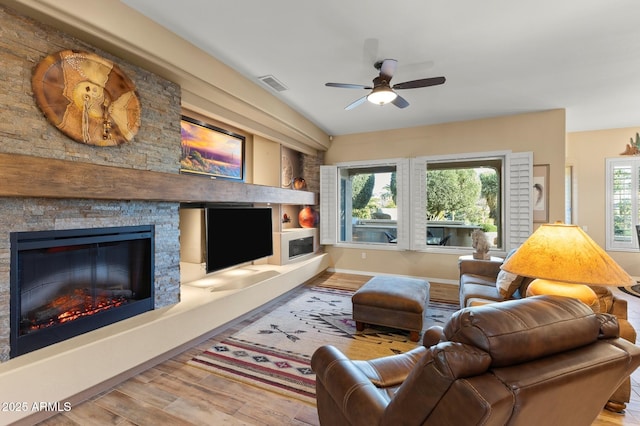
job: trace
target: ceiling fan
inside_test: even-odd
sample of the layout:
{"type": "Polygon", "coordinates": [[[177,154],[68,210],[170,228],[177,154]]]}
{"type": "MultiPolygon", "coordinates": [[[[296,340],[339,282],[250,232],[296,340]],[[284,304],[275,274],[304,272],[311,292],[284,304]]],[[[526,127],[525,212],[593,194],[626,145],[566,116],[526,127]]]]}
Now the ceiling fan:
{"type": "Polygon", "coordinates": [[[403,82],[390,86],[390,82],[397,68],[397,60],[391,59],[386,59],[381,61],[377,61],[374,66],[379,72],[379,76],[373,79],[373,86],[365,85],[338,83],[325,83],[326,86],[331,87],[372,90],[369,94],[360,98],[348,105],[345,109],[350,110],[362,104],[365,100],[378,105],[383,105],[388,103],[392,103],[399,108],[406,108],[410,103],[397,94],[395,90],[411,89],[439,85],[445,83],[445,77],[439,77],[427,78],[403,82]]]}

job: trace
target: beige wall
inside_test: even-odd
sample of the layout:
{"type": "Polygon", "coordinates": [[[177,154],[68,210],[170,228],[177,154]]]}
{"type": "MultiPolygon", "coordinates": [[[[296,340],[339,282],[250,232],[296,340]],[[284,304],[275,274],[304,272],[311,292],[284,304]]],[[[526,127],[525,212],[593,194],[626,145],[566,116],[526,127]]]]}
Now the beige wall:
{"type": "Polygon", "coordinates": [[[253,184],[280,187],[280,146],[278,143],[256,136],[253,142],[253,184]]]}
{"type": "MultiPolygon", "coordinates": [[[[572,166],[573,170],[574,208],[574,222],[583,227],[586,231],[601,247],[605,248],[606,205],[606,192],[605,159],[620,157],[631,137],[635,138],[635,133],[640,131],[640,127],[567,133],[567,165],[572,166]]],[[[608,253],[630,274],[635,277],[640,277],[640,252],[636,251],[627,252],[613,251],[608,253]]]]}
{"type": "MultiPolygon", "coordinates": [[[[335,137],[331,146],[325,155],[325,164],[333,164],[346,161],[409,157],[444,154],[508,150],[515,152],[533,151],[535,164],[550,164],[550,220],[563,220],[564,213],[565,117],[565,110],[558,109],[549,111],[485,119],[371,133],[357,134],[335,137]]],[[[445,253],[426,253],[352,249],[327,246],[326,250],[331,256],[335,270],[358,271],[427,277],[432,282],[457,283],[458,272],[457,263],[458,256],[471,253],[463,250],[452,249],[445,253]]]]}

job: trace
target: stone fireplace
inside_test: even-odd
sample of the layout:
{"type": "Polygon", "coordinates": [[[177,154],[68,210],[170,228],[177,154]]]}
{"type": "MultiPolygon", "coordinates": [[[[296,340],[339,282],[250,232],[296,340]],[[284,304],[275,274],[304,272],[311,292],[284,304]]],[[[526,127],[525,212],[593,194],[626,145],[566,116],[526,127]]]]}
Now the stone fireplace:
{"type": "MultiPolygon", "coordinates": [[[[4,326],[0,328],[0,359],[6,361],[25,351],[14,347],[17,336],[15,311],[17,300],[13,298],[14,278],[19,275],[19,270],[12,267],[14,239],[17,235],[63,235],[83,230],[98,232],[106,228],[129,229],[143,227],[153,229],[153,244],[147,262],[152,269],[150,289],[145,290],[152,299],[139,303],[132,303],[128,310],[137,310],[141,304],[149,303],[156,309],[174,304],[180,301],[179,264],[179,204],[167,202],[85,200],[62,200],[38,198],[3,198],[0,203],[4,215],[0,219],[0,282],[7,284],[0,287],[0,302],[4,326]]],[[[28,254],[39,263],[33,272],[35,281],[56,281],[50,277],[60,275],[53,264],[44,263],[40,258],[48,248],[37,246],[43,243],[37,240],[21,244],[26,247],[36,247],[28,254]]],[[[117,263],[122,263],[121,256],[128,257],[132,246],[114,255],[117,263]]],[[[104,268],[99,262],[94,273],[99,284],[104,268]]],[[[26,306],[38,305],[43,307],[38,295],[36,301],[26,306]]],[[[46,344],[52,344],[58,338],[46,338],[46,344]]],[[[79,281],[83,277],[81,273],[71,280],[79,281]]],[[[86,265],[91,260],[79,260],[86,265]]],[[[54,260],[59,261],[63,256],[56,256],[54,260]]],[[[64,339],[72,336],[64,332],[64,339]]],[[[55,284],[65,288],[68,284],[55,284]]],[[[130,270],[129,274],[141,272],[130,270]]],[[[121,237],[106,237],[102,235],[105,239],[121,237]]],[[[59,244],[58,240],[49,244],[59,244]]],[[[89,272],[85,266],[85,275],[89,272]]],[[[59,247],[58,251],[65,250],[59,247]]]]}
{"type": "Polygon", "coordinates": [[[0,6],[0,25],[7,48],[0,53],[2,64],[0,122],[5,123],[0,130],[0,155],[6,155],[10,166],[4,171],[18,180],[18,184],[2,185],[7,191],[0,199],[0,356],[0,363],[6,363],[13,355],[10,307],[12,300],[10,293],[10,276],[13,272],[10,262],[11,234],[15,232],[57,231],[150,225],[154,227],[154,248],[151,259],[154,270],[151,296],[155,310],[178,303],[180,298],[179,254],[180,250],[179,203],[167,201],[162,197],[137,199],[134,191],[127,191],[134,179],[126,174],[131,170],[175,175],[179,174],[181,98],[181,91],[178,85],[142,68],[133,65],[88,43],[0,6]],[[92,52],[111,60],[134,82],[141,105],[140,129],[133,140],[120,146],[103,148],[78,143],[70,139],[48,122],[34,101],[31,86],[32,70],[39,61],[52,53],[69,49],[92,52]],[[104,166],[115,176],[107,187],[95,188],[104,182],[104,166]],[[25,162],[18,166],[15,158],[25,156],[25,162]],[[79,170],[83,171],[72,177],[79,170]]]}
{"type": "Polygon", "coordinates": [[[55,231],[11,232],[10,293],[11,357],[18,356],[141,313],[154,309],[154,276],[153,263],[154,241],[154,225],[143,226],[78,229],[55,231]]]}

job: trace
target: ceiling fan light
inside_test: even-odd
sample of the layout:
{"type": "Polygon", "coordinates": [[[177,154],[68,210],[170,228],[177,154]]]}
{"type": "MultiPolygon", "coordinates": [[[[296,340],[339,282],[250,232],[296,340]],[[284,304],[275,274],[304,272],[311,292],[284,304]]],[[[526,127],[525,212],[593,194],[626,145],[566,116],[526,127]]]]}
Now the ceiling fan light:
{"type": "Polygon", "coordinates": [[[397,96],[395,92],[388,87],[381,86],[374,88],[372,92],[367,96],[367,100],[373,104],[382,105],[392,102],[397,96]]]}

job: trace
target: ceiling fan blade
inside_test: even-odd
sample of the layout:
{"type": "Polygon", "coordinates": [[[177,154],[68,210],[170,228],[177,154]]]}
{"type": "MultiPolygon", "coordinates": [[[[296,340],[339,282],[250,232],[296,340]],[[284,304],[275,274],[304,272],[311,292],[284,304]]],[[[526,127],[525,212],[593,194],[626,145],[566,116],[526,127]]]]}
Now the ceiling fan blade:
{"type": "Polygon", "coordinates": [[[389,82],[395,73],[397,66],[397,60],[391,59],[385,59],[382,63],[380,67],[380,76],[388,82],[389,82]]]}
{"type": "Polygon", "coordinates": [[[368,86],[355,84],[335,83],[326,83],[325,86],[332,87],[342,88],[357,89],[363,89],[370,90],[374,87],[368,86]]]}
{"type": "Polygon", "coordinates": [[[408,89],[425,87],[437,85],[444,84],[446,80],[445,77],[435,77],[431,78],[427,78],[404,82],[393,85],[393,90],[400,89],[408,89]]]}
{"type": "Polygon", "coordinates": [[[350,104],[346,107],[345,106],[345,110],[349,110],[353,109],[358,106],[365,102],[367,98],[367,96],[363,96],[350,104]]]}
{"type": "Polygon", "coordinates": [[[405,108],[409,106],[409,102],[405,100],[405,99],[398,95],[391,103],[392,103],[399,108],[405,108]]]}

